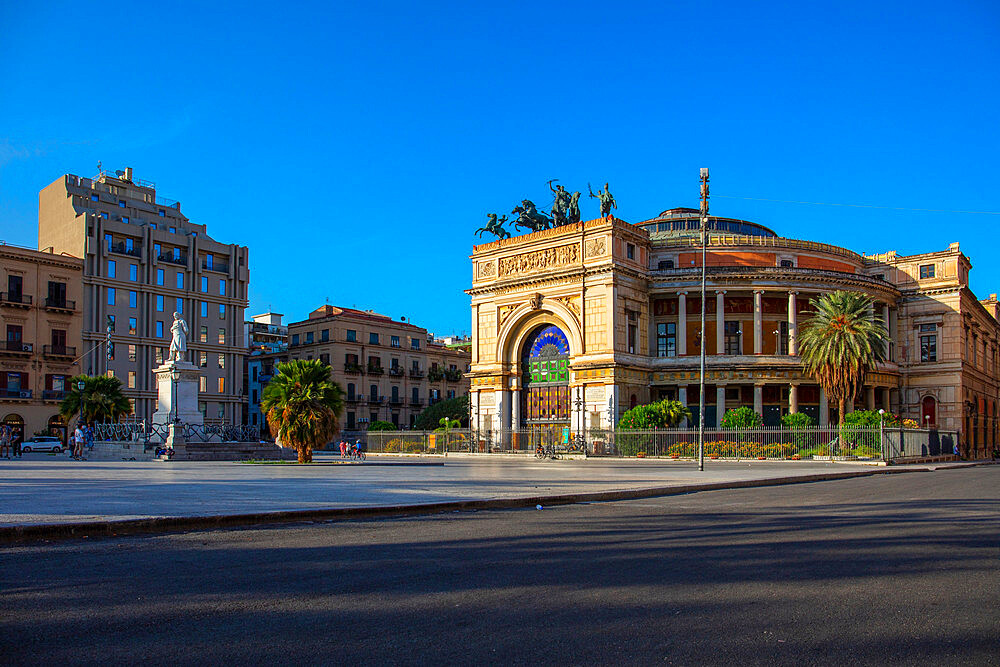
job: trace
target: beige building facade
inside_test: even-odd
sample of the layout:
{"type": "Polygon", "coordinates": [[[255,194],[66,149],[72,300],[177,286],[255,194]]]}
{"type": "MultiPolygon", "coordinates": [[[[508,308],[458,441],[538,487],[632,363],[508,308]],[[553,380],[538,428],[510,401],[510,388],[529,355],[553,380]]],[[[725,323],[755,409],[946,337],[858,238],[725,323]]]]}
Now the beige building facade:
{"type": "Polygon", "coordinates": [[[174,311],[179,312],[189,327],[187,359],[201,368],[199,407],[208,423],[241,422],[245,400],[243,374],[246,351],[243,331],[249,275],[247,247],[221,243],[208,236],[206,226],[193,223],[180,211],[180,203],[158,197],[154,184],[134,178],[130,168],[114,175],[103,172],[93,179],[65,174],[39,193],[39,248],[80,256],[84,260],[81,304],[84,354],[80,371],[89,374],[112,374],[121,379],[138,419],[151,419],[157,407],[157,389],[152,369],[162,363],[169,348],[174,311]],[[104,342],[109,324],[112,328],[113,358],[109,360],[104,342]]]}
{"type": "Polygon", "coordinates": [[[24,440],[36,434],[58,435],[66,441],[66,425],[59,416],[59,404],[70,389],[69,379],[80,372],[79,357],[85,353],[81,340],[82,318],[82,280],[83,262],[80,258],[0,244],[0,279],[4,291],[0,293],[0,325],[4,338],[0,351],[0,420],[9,426],[24,440]]]}
{"type": "Polygon", "coordinates": [[[407,429],[423,409],[439,401],[469,394],[469,383],[465,375],[471,361],[467,350],[430,341],[427,329],[373,312],[325,305],[310,314],[309,319],[288,324],[290,359],[317,359],[331,366],[333,378],[345,392],[345,414],[341,422],[345,430],[363,430],[373,421],[385,421],[407,429]]]}
{"type": "MultiPolygon", "coordinates": [[[[575,430],[613,426],[625,409],[662,398],[681,400],[697,415],[699,401],[700,301],[701,257],[698,210],[671,209],[636,225],[608,217],[474,246],[471,296],[473,337],[471,382],[473,419],[481,428],[504,429],[558,426],[575,430]]],[[[821,425],[836,421],[836,410],[815,381],[803,372],[796,343],[797,324],[810,315],[810,299],[835,290],[858,291],[873,298],[877,314],[887,323],[891,342],[887,360],[868,376],[863,390],[849,408],[883,408],[932,426],[961,431],[969,447],[980,449],[997,441],[996,351],[1000,337],[995,298],[981,303],[968,288],[969,261],[954,243],[947,251],[904,257],[892,253],[867,257],[841,247],[784,237],[751,221],[711,217],[706,266],[706,425],[715,425],[726,409],[749,405],[773,426],[788,412],[805,412],[821,425]]]]}

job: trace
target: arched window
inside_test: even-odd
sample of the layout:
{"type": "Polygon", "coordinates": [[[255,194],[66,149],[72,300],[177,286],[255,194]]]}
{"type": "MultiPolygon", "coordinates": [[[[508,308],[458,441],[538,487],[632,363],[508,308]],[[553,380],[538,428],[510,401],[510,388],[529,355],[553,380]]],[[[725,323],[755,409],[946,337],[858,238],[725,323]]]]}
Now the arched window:
{"type": "Polygon", "coordinates": [[[937,425],[936,411],[936,400],[930,396],[926,396],[921,402],[921,425],[926,427],[935,426],[937,425]]]}
{"type": "Polygon", "coordinates": [[[527,339],[522,356],[522,380],[525,390],[522,394],[521,419],[528,424],[547,424],[568,422],[570,409],[569,386],[569,345],[567,337],[559,327],[552,325],[541,325],[527,339]]]}
{"type": "Polygon", "coordinates": [[[14,438],[17,440],[24,441],[24,421],[22,417],[14,412],[4,417],[3,422],[10,430],[14,438]]]}

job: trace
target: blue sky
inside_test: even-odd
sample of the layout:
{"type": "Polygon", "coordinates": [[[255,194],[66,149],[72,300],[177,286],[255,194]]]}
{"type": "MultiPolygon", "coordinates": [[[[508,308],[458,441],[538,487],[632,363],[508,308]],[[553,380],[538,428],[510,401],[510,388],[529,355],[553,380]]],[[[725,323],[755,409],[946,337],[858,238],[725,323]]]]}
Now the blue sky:
{"type": "MultiPolygon", "coordinates": [[[[712,168],[712,213],[758,221],[787,236],[839,244],[860,252],[939,250],[956,240],[974,264],[972,286],[980,297],[1000,290],[993,230],[1000,215],[802,205],[733,197],[972,211],[1000,212],[1000,132],[997,119],[1000,5],[991,1],[927,2],[748,3],[742,2],[542,3],[245,3],[224,9],[192,4],[137,3],[100,7],[83,3],[0,3],[0,239],[26,245],[36,244],[37,191],[64,173],[93,175],[98,159],[109,169],[131,166],[219,241],[245,243],[251,250],[251,314],[273,307],[295,321],[326,301],[405,317],[438,333],[469,331],[470,245],[487,212],[507,212],[523,197],[548,207],[546,180],[557,178],[571,190],[609,181],[623,219],[636,222],[673,206],[697,205],[699,166],[712,168]]],[[[597,217],[596,200],[588,200],[582,214],[597,217]]]]}

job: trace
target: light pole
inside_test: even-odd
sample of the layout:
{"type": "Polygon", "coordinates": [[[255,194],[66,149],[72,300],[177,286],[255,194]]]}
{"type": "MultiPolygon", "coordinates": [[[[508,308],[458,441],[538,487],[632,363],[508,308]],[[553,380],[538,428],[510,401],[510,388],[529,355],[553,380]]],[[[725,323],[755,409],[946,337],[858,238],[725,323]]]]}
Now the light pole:
{"type": "MultiPolygon", "coordinates": [[[[704,471],[704,434],[705,412],[705,379],[706,345],[705,327],[706,313],[706,269],[708,222],[709,176],[709,168],[700,168],[700,189],[701,201],[700,205],[701,231],[701,274],[700,323],[701,327],[700,342],[700,372],[698,444],[698,471],[704,471]]],[[[722,325],[717,323],[717,327],[722,325]]]]}
{"type": "Polygon", "coordinates": [[[884,435],[884,419],[885,409],[879,409],[880,421],[880,443],[883,457],[883,461],[887,464],[889,459],[888,452],[884,435]]]}
{"type": "Polygon", "coordinates": [[[171,372],[171,407],[173,414],[172,423],[177,424],[179,421],[179,417],[177,409],[177,383],[179,379],[179,371],[172,369],[171,372]]]}

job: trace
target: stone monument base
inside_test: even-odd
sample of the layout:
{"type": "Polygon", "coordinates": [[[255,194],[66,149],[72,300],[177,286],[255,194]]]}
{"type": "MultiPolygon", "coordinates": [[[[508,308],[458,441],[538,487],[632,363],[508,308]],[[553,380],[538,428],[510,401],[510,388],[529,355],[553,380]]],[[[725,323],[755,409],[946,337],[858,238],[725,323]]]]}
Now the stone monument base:
{"type": "Polygon", "coordinates": [[[153,424],[168,424],[176,421],[185,424],[203,424],[204,418],[198,407],[198,396],[201,372],[198,367],[188,361],[169,361],[152,370],[157,380],[158,394],[158,406],[152,417],[153,424]]]}

